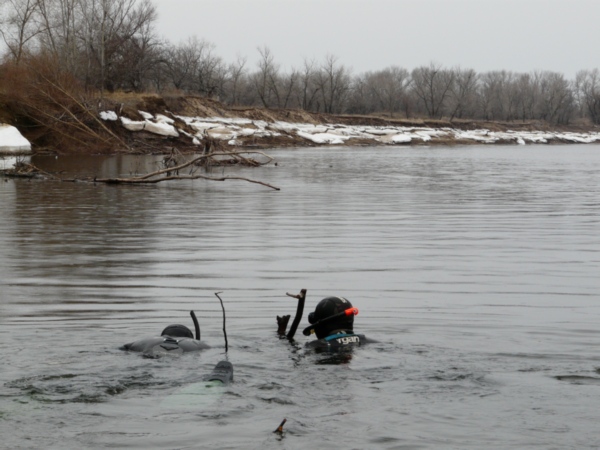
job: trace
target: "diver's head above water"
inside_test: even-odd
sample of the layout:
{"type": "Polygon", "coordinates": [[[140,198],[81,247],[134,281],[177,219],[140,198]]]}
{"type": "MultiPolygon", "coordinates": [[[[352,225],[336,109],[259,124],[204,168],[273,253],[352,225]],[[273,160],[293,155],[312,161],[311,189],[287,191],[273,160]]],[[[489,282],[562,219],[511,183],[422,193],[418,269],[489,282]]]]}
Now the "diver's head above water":
{"type": "Polygon", "coordinates": [[[353,331],[354,312],[349,314],[345,312],[352,308],[352,304],[346,299],[342,297],[327,297],[320,301],[317,305],[314,312],[309,313],[308,318],[309,324],[314,325],[314,331],[318,339],[322,339],[330,335],[340,333],[346,333],[351,334],[353,331]]]}
{"type": "Polygon", "coordinates": [[[181,337],[190,338],[194,339],[194,336],[189,328],[183,325],[179,324],[168,325],[162,332],[160,336],[181,337]]]}

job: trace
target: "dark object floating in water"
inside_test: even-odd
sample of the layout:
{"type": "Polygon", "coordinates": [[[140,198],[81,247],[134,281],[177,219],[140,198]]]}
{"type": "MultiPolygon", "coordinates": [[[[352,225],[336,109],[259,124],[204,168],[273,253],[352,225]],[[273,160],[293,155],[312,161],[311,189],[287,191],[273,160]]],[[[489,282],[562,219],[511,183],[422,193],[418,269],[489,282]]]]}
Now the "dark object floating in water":
{"type": "Polygon", "coordinates": [[[208,381],[219,381],[226,385],[233,381],[233,368],[232,364],[228,361],[223,360],[217,363],[210,375],[205,379],[208,381]]]}
{"type": "Polygon", "coordinates": [[[162,331],[161,336],[157,337],[144,338],[122,346],[122,350],[139,352],[148,357],[156,358],[168,354],[172,355],[198,351],[210,348],[208,345],[200,341],[200,330],[198,322],[194,312],[190,310],[190,314],[193,320],[195,328],[195,338],[191,331],[186,326],[179,324],[169,325],[162,331]]]}
{"type": "Polygon", "coordinates": [[[287,420],[285,417],[283,420],[277,428],[277,429],[272,432],[274,433],[283,434],[283,427],[287,420]]]}
{"type": "Polygon", "coordinates": [[[573,375],[559,375],[554,377],[556,379],[560,381],[566,381],[573,384],[579,385],[600,384],[600,378],[596,377],[589,376],[573,375]]]}

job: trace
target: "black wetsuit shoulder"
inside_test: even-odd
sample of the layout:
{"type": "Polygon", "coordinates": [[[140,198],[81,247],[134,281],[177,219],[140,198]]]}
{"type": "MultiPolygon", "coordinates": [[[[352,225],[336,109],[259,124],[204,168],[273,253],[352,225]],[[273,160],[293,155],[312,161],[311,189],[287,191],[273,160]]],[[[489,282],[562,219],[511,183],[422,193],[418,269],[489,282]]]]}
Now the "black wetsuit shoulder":
{"type": "Polygon", "coordinates": [[[122,350],[140,352],[149,355],[155,355],[171,353],[172,354],[200,351],[209,348],[209,346],[203,342],[194,339],[177,337],[162,336],[143,339],[127,344],[121,347],[122,350]]]}
{"type": "Polygon", "coordinates": [[[362,334],[353,334],[341,333],[339,334],[331,335],[324,338],[309,342],[307,346],[318,351],[332,351],[332,352],[349,350],[354,347],[364,345],[370,341],[362,334]]]}

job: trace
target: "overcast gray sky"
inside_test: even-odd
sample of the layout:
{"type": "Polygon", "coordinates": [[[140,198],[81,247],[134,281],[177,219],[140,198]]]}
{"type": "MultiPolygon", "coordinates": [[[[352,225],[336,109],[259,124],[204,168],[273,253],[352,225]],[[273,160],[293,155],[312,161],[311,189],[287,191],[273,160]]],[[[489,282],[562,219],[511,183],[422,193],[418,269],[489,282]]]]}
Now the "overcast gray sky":
{"type": "Polygon", "coordinates": [[[501,69],[523,72],[538,70],[558,71],[572,79],[578,70],[600,67],[600,0],[153,0],[159,13],[158,33],[175,44],[193,35],[215,43],[217,54],[227,62],[233,62],[238,54],[248,57],[249,67],[253,67],[257,59],[257,47],[267,45],[285,70],[292,66],[301,67],[304,58],[315,58],[320,61],[328,53],[336,56],[355,73],[381,69],[394,64],[410,70],[433,61],[448,67],[472,68],[479,72],[501,69]]]}

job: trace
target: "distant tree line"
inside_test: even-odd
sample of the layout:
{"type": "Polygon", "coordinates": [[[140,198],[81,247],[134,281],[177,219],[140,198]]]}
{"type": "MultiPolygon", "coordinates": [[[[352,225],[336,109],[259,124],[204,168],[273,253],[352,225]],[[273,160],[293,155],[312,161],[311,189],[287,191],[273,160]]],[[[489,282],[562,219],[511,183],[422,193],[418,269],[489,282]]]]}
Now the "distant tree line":
{"type": "Polygon", "coordinates": [[[312,112],[362,114],[384,114],[390,117],[514,121],[542,120],[554,124],[568,124],[577,119],[588,119],[595,124],[600,124],[600,73],[597,69],[580,71],[574,80],[569,80],[561,73],[542,71],[523,73],[496,71],[481,73],[461,67],[448,68],[435,63],[409,70],[394,65],[378,71],[355,74],[332,54],[319,61],[305,59],[299,67],[283,70],[268,47],[258,48],[259,62],[251,68],[243,56],[228,64],[216,54],[214,44],[195,36],[176,44],[159,39],[155,30],[157,12],[150,0],[0,0],[0,36],[6,48],[0,72],[9,65],[25,65],[40,57],[73,76],[87,91],[177,92],[211,97],[230,105],[260,106],[267,108],[297,108],[312,112]]]}

